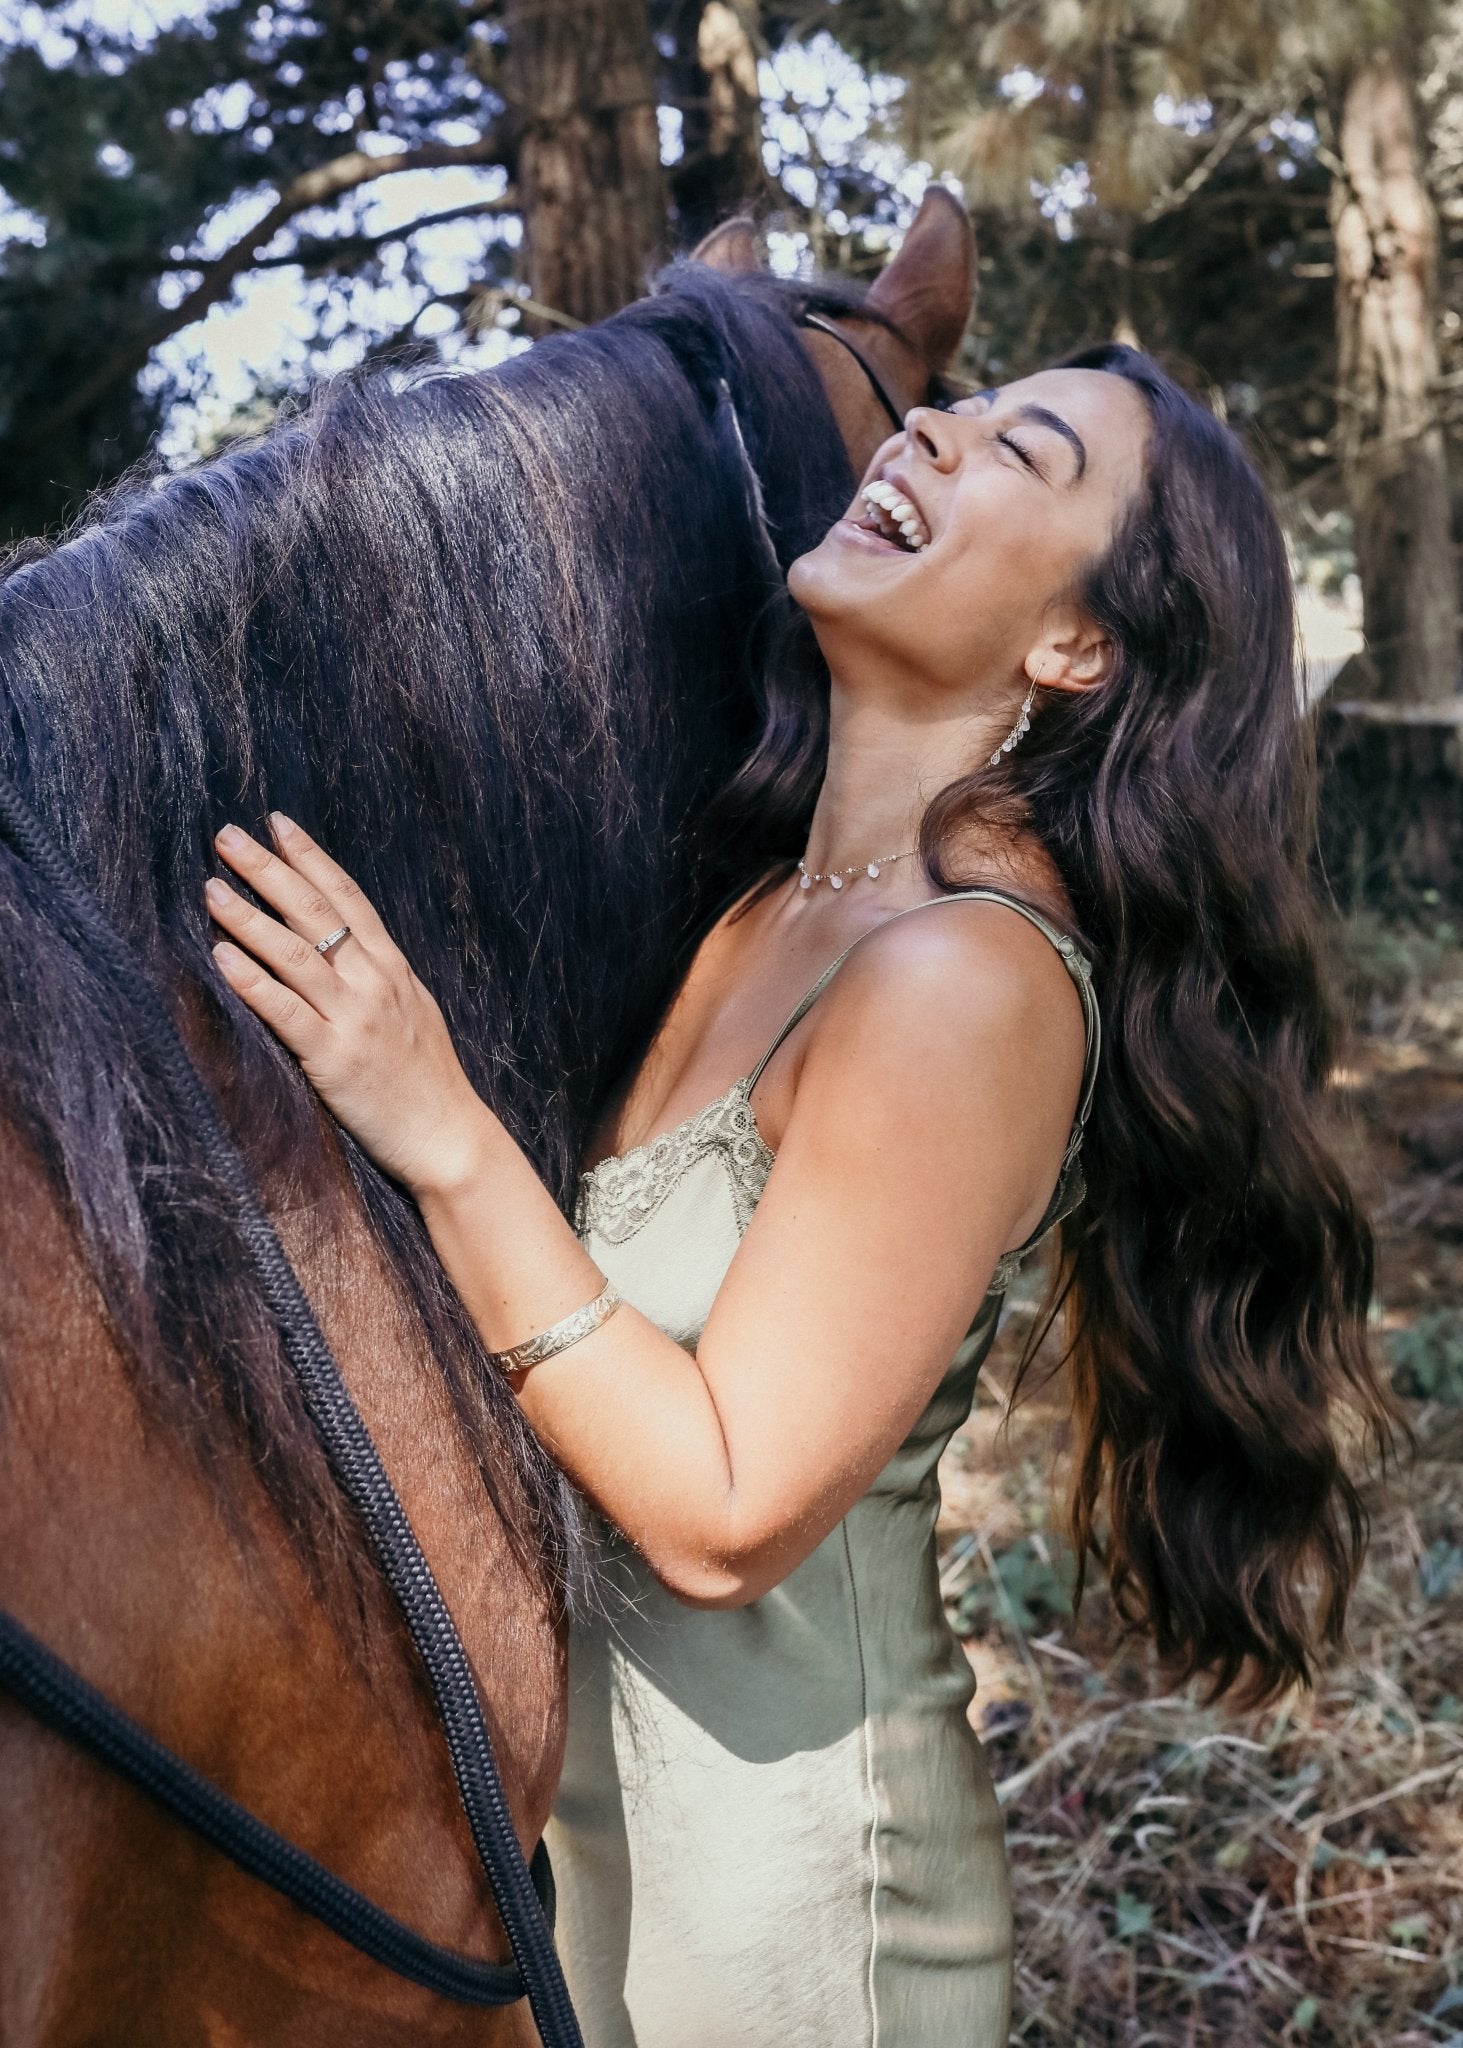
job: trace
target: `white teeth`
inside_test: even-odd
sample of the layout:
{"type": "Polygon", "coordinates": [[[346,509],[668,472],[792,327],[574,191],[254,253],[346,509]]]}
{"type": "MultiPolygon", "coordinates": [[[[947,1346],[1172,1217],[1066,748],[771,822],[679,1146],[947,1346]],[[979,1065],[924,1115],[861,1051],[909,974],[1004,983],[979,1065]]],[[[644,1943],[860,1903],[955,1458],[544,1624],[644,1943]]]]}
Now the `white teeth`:
{"type": "Polygon", "coordinates": [[[914,552],[922,551],[929,543],[929,536],[917,509],[891,484],[879,478],[867,486],[862,493],[865,504],[883,515],[896,526],[910,550],[914,552]]]}

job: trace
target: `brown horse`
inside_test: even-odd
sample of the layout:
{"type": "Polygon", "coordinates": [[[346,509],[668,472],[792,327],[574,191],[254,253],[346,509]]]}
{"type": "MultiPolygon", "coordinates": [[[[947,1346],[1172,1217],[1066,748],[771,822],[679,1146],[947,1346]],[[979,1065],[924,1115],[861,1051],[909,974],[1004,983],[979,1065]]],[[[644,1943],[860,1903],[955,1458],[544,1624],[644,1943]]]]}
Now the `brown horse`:
{"type": "MultiPolygon", "coordinates": [[[[316,1529],[303,1548],[280,1509],[271,1443],[241,1415],[208,1346],[165,1399],[138,1371],[85,1227],[84,1171],[58,1168],[55,1128],[0,1086],[0,1167],[7,1268],[0,1304],[0,1603],[122,1708],[262,1819],[432,1941],[475,1957],[503,1960],[505,1941],[468,1835],[430,1696],[390,1599],[370,1572],[349,1567],[350,1529],[316,1529]]],[[[528,2009],[466,2010],[390,1974],[238,1870],[149,1801],[0,1696],[0,2039],[7,2048],[228,2048],[265,2043],[317,2048],[534,2041],[528,2009]]],[[[148,947],[179,999],[184,1033],[246,1149],[283,1239],[445,1594],[476,1672],[517,1831],[526,1850],[538,1840],[560,1769],[565,1703],[561,1591],[535,1552],[535,1532],[554,1518],[528,1457],[484,1456],[392,1265],[392,1245],[349,1157],[327,1137],[316,1169],[283,1156],[216,1015],[157,945],[148,947]]],[[[859,468],[889,429],[879,383],[900,410],[925,398],[959,342],[972,292],[972,249],[965,214],[944,194],[932,196],[862,313],[835,314],[858,359],[824,330],[801,331],[849,458],[859,468]]],[[[111,872],[111,848],[75,831],[69,847],[111,913],[124,923],[150,878],[111,872]]],[[[670,957],[657,961],[615,1056],[650,1025],[670,957]]],[[[744,267],[746,238],[732,230],[703,252],[715,267],[744,267]]],[[[6,950],[28,901],[20,883],[3,901],[6,950]]],[[[179,872],[201,887],[199,842],[184,835],[179,872]]],[[[99,751],[129,744],[127,733],[95,728],[85,742],[99,751]]],[[[585,1081],[577,1123],[584,1126],[608,1071],[585,1081]]],[[[204,731],[188,772],[218,779],[204,731]]],[[[477,765],[469,752],[433,770],[470,781],[477,765]]],[[[99,1064],[122,1056],[101,1025],[91,1041],[99,1064]]],[[[513,1058],[485,1080],[513,1097],[513,1058]]],[[[51,561],[88,563],[84,534],[51,561]]]]}

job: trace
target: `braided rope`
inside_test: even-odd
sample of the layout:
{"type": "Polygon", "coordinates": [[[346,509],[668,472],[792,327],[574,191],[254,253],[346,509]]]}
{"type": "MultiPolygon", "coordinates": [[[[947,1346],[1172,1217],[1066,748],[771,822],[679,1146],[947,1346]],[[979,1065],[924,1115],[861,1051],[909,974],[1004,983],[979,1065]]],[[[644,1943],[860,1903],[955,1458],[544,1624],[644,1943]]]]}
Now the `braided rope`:
{"type": "Polygon", "coordinates": [[[325,1453],[370,1542],[425,1668],[448,1747],[460,1799],[545,2048],[582,2048],[582,2039],[546,1921],[513,1827],[471,1667],[452,1617],[363,1419],[357,1410],[279,1238],[253,1187],[246,1163],[226,1129],[144,965],[80,881],[11,778],[0,772],[0,834],[49,888],[79,941],[108,967],[131,1000],[139,1048],[191,1124],[211,1170],[233,1205],[241,1235],[325,1453]]]}

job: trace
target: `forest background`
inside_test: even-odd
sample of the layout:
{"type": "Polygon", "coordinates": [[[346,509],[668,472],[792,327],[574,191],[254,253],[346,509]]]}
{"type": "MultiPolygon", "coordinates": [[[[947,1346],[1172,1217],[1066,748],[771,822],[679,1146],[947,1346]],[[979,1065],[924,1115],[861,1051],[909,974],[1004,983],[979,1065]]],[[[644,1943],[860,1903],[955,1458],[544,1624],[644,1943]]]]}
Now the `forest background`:
{"type": "Polygon", "coordinates": [[[552,327],[597,319],[641,292],[656,265],[738,210],[755,215],[773,268],[873,277],[937,177],[963,191],[980,240],[980,303],[958,368],[985,383],[1015,378],[1081,342],[1115,335],[1150,348],[1243,436],[1271,485],[1290,540],[1325,767],[1321,833],[1339,982],[1355,1025],[1335,1096],[1381,1238],[1375,1338],[1419,1436],[1416,1462],[1375,1503],[1377,1533],[1348,1649],[1311,1693],[1245,1719],[1165,1691],[1141,1650],[1120,1640],[1100,1590],[1075,1623],[1049,1478],[1063,1451],[1061,1376],[1012,1414],[1003,1389],[1036,1305],[1037,1275],[1017,1290],[975,1414],[945,1464],[944,1593],[981,1681],[974,1711],[1006,1806],[1020,1918],[1016,2041],[1042,2048],[1463,2043],[1463,1090],[1463,698],[1460,694],[1459,545],[1463,538],[1463,0],[410,0],[0,0],[0,542],[53,530],[137,461],[184,465],[265,424],[283,398],[318,376],[388,354],[488,365],[552,327]]]}

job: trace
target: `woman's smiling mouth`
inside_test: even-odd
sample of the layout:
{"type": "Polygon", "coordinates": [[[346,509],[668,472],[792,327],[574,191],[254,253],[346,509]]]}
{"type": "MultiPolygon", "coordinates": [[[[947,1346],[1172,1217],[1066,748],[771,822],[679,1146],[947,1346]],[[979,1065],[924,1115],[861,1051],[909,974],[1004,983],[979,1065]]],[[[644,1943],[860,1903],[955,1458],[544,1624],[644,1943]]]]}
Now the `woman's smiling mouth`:
{"type": "Polygon", "coordinates": [[[919,510],[896,484],[881,478],[871,482],[860,492],[865,511],[855,523],[904,552],[919,553],[930,544],[931,535],[919,510]]]}

